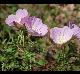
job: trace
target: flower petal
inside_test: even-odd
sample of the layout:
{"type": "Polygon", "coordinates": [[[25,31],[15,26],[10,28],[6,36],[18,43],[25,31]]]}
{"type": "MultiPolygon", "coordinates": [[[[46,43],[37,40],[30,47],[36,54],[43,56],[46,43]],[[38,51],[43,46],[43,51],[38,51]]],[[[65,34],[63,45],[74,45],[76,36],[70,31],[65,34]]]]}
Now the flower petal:
{"type": "Polygon", "coordinates": [[[71,22],[68,22],[68,26],[73,32],[74,30],[74,37],[76,35],[77,31],[79,28],[73,21],[69,21],[71,22]]]}
{"type": "Polygon", "coordinates": [[[76,37],[80,40],[80,28],[79,28],[76,33],[76,37]]]}
{"type": "Polygon", "coordinates": [[[19,24],[22,25],[21,20],[23,18],[28,16],[28,14],[27,10],[23,9],[22,11],[22,9],[18,9],[16,12],[16,15],[11,14],[11,15],[8,16],[8,19],[7,17],[5,21],[7,25],[8,24],[10,26],[11,26],[15,23],[13,23],[14,21],[19,24]]]}
{"type": "Polygon", "coordinates": [[[20,19],[25,17],[28,16],[28,13],[26,9],[18,9],[16,12],[16,17],[17,15],[20,19]]]}
{"type": "Polygon", "coordinates": [[[5,21],[6,23],[7,24],[10,26],[14,25],[13,24],[13,21],[16,21],[16,16],[12,14],[8,16],[8,19],[7,17],[5,21]]]}
{"type": "Polygon", "coordinates": [[[62,44],[65,43],[71,39],[73,35],[73,31],[71,31],[71,29],[66,26],[65,26],[62,28],[55,27],[50,30],[50,37],[54,42],[58,44],[62,44]]]}
{"type": "Polygon", "coordinates": [[[26,18],[22,19],[22,22],[23,24],[24,22],[27,29],[29,33],[31,29],[32,36],[43,36],[48,32],[48,28],[47,25],[43,24],[41,19],[37,18],[32,16],[33,17],[24,17],[26,18]],[[33,33],[32,34],[32,32],[33,32],[33,33]],[[35,32],[35,33],[34,34],[34,32],[35,32]]]}

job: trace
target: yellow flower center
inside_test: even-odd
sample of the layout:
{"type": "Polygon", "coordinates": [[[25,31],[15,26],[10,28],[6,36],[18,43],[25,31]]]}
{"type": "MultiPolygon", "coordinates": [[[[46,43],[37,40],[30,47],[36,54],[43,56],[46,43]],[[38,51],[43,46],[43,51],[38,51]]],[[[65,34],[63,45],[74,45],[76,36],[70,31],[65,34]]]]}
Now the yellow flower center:
{"type": "Polygon", "coordinates": [[[65,39],[64,36],[59,36],[58,42],[56,43],[61,44],[65,43],[65,39]]]}
{"type": "Polygon", "coordinates": [[[34,26],[33,24],[32,29],[35,30],[36,28],[35,24],[34,26]]]}

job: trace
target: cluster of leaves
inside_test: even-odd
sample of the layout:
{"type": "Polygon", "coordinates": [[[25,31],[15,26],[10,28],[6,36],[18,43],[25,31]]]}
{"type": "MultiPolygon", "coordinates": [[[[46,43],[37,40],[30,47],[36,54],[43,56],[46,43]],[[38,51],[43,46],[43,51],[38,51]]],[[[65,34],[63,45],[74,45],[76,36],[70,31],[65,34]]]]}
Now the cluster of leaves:
{"type": "Polygon", "coordinates": [[[0,42],[0,48],[1,46],[0,51],[0,66],[1,64],[0,70],[4,71],[11,70],[11,71],[14,70],[32,70],[32,67],[37,65],[39,68],[42,64],[43,66],[46,62],[43,57],[43,60],[42,58],[38,58],[36,55],[38,54],[36,53],[44,55],[43,54],[44,52],[45,54],[44,49],[43,47],[45,47],[43,44],[43,41],[39,40],[40,39],[29,38],[28,34],[27,36],[27,31],[26,31],[23,29],[22,29],[15,31],[11,29],[10,27],[6,26],[3,25],[1,28],[3,27],[3,31],[1,32],[3,32],[0,38],[1,39],[0,42]],[[12,32],[10,31],[12,30],[12,32]],[[42,44],[43,46],[42,48],[42,44]]]}

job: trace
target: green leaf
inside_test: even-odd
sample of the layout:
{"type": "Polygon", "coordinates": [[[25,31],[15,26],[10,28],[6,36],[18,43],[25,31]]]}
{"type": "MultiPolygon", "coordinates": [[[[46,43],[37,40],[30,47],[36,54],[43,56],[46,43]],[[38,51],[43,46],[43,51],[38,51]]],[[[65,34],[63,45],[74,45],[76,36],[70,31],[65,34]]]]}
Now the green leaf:
{"type": "Polygon", "coordinates": [[[69,46],[67,45],[64,50],[65,50],[65,54],[67,54],[69,50],[69,46]]]}
{"type": "Polygon", "coordinates": [[[46,64],[46,61],[42,59],[43,60],[40,60],[36,63],[40,65],[41,65],[41,66],[46,64]]]}
{"type": "Polygon", "coordinates": [[[12,48],[9,48],[5,50],[8,52],[12,52],[12,48]]]}

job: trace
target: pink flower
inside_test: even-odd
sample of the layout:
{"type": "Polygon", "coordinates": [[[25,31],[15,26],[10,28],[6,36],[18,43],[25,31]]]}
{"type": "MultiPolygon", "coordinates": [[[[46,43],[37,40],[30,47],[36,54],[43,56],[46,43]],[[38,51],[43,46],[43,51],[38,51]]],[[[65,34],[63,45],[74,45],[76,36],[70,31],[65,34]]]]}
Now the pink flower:
{"type": "Polygon", "coordinates": [[[69,21],[67,26],[74,32],[73,35],[75,36],[76,35],[79,28],[74,22],[75,21],[69,21]]]}
{"type": "Polygon", "coordinates": [[[11,26],[15,23],[12,22],[20,23],[18,24],[23,25],[21,23],[21,19],[28,16],[28,14],[27,10],[23,9],[19,9],[16,11],[16,15],[11,14],[11,15],[8,16],[8,19],[7,17],[5,21],[7,25],[8,24],[10,26],[11,26]]]}
{"type": "Polygon", "coordinates": [[[53,27],[55,28],[50,29],[50,37],[55,43],[63,45],[61,44],[65,43],[71,39],[73,35],[73,31],[71,31],[71,29],[67,26],[62,27],[64,28],[53,27]]]}
{"type": "Polygon", "coordinates": [[[48,28],[47,25],[43,24],[41,19],[34,17],[26,17],[22,19],[22,23],[25,23],[25,25],[29,33],[33,36],[43,36],[48,32],[48,28]]]}
{"type": "Polygon", "coordinates": [[[79,39],[80,41],[80,29],[73,21],[69,21],[68,23],[68,27],[73,31],[73,35],[79,39]]]}
{"type": "Polygon", "coordinates": [[[75,36],[80,40],[80,27],[77,31],[75,36]]]}

